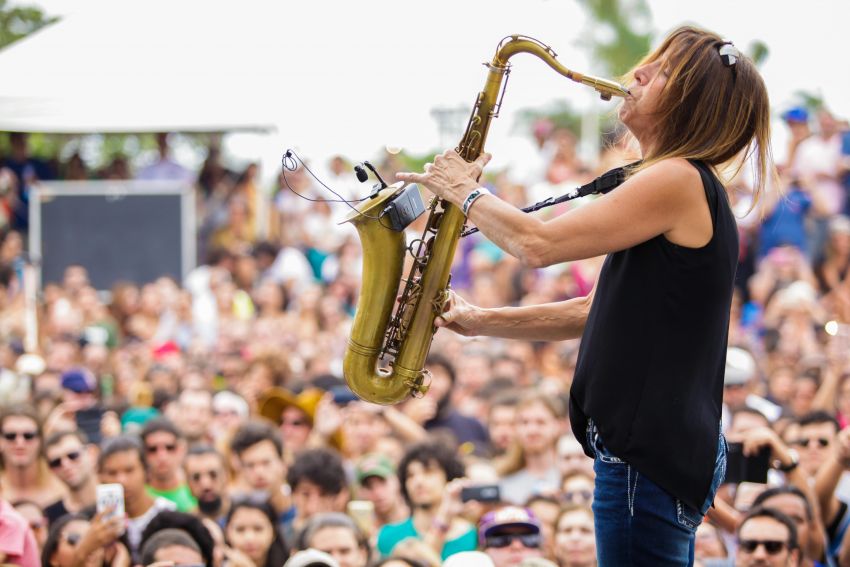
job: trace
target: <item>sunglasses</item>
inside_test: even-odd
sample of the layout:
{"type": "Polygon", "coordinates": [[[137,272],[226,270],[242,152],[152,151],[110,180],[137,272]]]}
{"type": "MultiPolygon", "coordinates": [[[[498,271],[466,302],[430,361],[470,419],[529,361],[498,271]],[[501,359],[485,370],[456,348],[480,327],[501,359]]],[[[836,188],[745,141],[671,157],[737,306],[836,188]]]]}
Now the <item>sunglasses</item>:
{"type": "Polygon", "coordinates": [[[486,547],[491,548],[502,548],[510,546],[515,539],[520,541],[525,548],[539,548],[541,541],[541,535],[536,533],[534,534],[506,534],[489,536],[485,538],[486,547]]]}
{"type": "Polygon", "coordinates": [[[190,478],[191,478],[193,482],[199,482],[204,476],[208,476],[214,481],[218,479],[218,472],[214,470],[209,471],[197,472],[191,474],[190,478]]]}
{"type": "Polygon", "coordinates": [[[787,548],[787,544],[785,541],[771,540],[754,540],[744,539],[739,541],[739,548],[747,553],[754,553],[758,548],[758,547],[763,545],[766,551],[770,555],[775,555],[780,553],[787,548]]]}
{"type": "Polygon", "coordinates": [[[591,500],[593,496],[593,492],[589,490],[577,490],[573,491],[569,491],[564,493],[562,499],[566,502],[570,503],[575,502],[587,502],[591,500]]]}
{"type": "Polygon", "coordinates": [[[4,432],[3,435],[6,441],[12,442],[16,440],[18,437],[22,437],[25,441],[31,441],[38,437],[38,433],[35,431],[27,431],[25,432],[4,432]]]}
{"type": "Polygon", "coordinates": [[[151,454],[154,454],[158,452],[162,449],[170,453],[175,452],[177,448],[177,444],[164,444],[160,445],[152,445],[146,446],[146,451],[151,454]]]}
{"type": "Polygon", "coordinates": [[[60,456],[56,458],[49,460],[48,463],[49,468],[54,469],[58,468],[61,466],[63,459],[67,459],[71,462],[76,462],[81,456],[81,451],[72,451],[64,455],[60,456]]]}
{"type": "Polygon", "coordinates": [[[821,448],[827,448],[830,444],[830,439],[826,438],[802,438],[792,441],[792,444],[801,447],[811,447],[814,442],[815,444],[821,448]]]}

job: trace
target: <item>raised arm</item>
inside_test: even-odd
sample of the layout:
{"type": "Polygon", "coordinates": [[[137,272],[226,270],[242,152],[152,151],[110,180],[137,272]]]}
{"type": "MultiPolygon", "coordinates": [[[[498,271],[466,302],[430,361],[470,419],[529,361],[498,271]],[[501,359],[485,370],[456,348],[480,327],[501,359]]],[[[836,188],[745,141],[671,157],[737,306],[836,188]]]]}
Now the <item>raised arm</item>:
{"type": "MultiPolygon", "coordinates": [[[[676,244],[700,248],[710,240],[712,233],[711,219],[699,171],[685,160],[676,158],[658,162],[635,174],[615,190],[593,201],[548,221],[525,214],[511,205],[492,195],[484,195],[467,208],[469,219],[495,244],[527,265],[534,267],[548,266],[562,262],[599,256],[628,248],[662,234],[676,244]]],[[[468,164],[453,150],[436,157],[434,163],[427,165],[423,174],[399,173],[398,179],[422,184],[439,196],[461,207],[478,187],[477,179],[488,159],[487,153],[468,164]]]]}

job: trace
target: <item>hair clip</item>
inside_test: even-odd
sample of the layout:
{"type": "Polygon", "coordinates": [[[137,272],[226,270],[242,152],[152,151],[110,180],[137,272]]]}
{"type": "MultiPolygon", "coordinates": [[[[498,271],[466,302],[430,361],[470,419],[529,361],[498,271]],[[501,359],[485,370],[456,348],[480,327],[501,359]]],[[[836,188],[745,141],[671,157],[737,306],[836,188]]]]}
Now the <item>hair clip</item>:
{"type": "Polygon", "coordinates": [[[719,54],[724,65],[728,67],[734,66],[740,56],[740,53],[732,42],[727,41],[720,45],[718,49],[719,54]]]}

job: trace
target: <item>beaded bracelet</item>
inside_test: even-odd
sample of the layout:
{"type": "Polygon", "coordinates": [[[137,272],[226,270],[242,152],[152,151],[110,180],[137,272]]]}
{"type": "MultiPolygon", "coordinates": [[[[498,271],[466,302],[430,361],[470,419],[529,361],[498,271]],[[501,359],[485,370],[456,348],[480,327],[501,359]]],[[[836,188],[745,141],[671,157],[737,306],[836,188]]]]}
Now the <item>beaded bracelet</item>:
{"type": "Polygon", "coordinates": [[[486,187],[480,187],[470,193],[464,201],[461,208],[462,212],[464,216],[468,216],[469,210],[474,202],[479,198],[484,195],[492,194],[486,187]]]}

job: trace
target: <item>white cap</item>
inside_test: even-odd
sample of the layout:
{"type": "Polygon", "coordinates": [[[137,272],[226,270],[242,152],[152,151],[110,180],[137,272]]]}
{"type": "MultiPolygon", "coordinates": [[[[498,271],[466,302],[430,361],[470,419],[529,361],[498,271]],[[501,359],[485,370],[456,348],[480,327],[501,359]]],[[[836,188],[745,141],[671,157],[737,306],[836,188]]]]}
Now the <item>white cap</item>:
{"type": "Polygon", "coordinates": [[[442,567],[495,567],[493,560],[485,552],[475,551],[467,551],[454,554],[450,556],[443,562],[442,567]]]}
{"type": "Polygon", "coordinates": [[[724,382],[727,385],[739,385],[744,384],[756,376],[757,366],[754,358],[747,350],[737,347],[729,347],[727,351],[724,382]]]}
{"type": "Polygon", "coordinates": [[[324,552],[315,549],[310,548],[298,552],[291,556],[286,562],[283,567],[340,567],[338,562],[330,555],[324,552]]]}
{"type": "Polygon", "coordinates": [[[215,412],[231,411],[242,417],[248,417],[249,411],[248,404],[244,398],[232,392],[226,390],[217,393],[213,398],[212,406],[215,412]]]}

